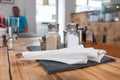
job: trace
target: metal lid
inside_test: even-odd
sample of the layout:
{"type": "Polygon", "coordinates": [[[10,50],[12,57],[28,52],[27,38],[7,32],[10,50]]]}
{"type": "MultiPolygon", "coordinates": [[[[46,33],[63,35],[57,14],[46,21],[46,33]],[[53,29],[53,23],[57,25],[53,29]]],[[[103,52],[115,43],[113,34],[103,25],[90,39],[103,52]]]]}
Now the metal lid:
{"type": "Polygon", "coordinates": [[[78,24],[74,23],[69,23],[67,24],[66,25],[66,30],[69,31],[77,31],[78,24]]]}
{"type": "Polygon", "coordinates": [[[79,30],[86,31],[88,29],[87,26],[82,26],[84,27],[80,27],[76,28],[78,29],[79,32],[79,30]]]}
{"type": "Polygon", "coordinates": [[[58,31],[59,31],[59,24],[57,23],[49,23],[48,26],[48,31],[53,31],[51,30],[58,31]]]}

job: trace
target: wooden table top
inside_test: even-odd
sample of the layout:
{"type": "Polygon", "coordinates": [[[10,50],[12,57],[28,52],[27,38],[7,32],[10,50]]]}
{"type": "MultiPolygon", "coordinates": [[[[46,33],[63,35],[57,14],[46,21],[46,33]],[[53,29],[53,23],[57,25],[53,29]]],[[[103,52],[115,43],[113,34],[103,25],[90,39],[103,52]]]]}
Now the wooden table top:
{"type": "Polygon", "coordinates": [[[10,80],[10,76],[9,73],[10,75],[9,70],[9,63],[8,59],[7,48],[3,47],[5,48],[0,48],[0,80],[10,80]]]}
{"type": "MultiPolygon", "coordinates": [[[[81,69],[74,70],[63,72],[56,73],[54,74],[48,74],[40,65],[40,64],[35,61],[22,61],[18,59],[15,55],[20,52],[23,51],[27,51],[26,46],[32,45],[35,44],[35,45],[39,44],[38,38],[20,38],[14,45],[14,49],[7,52],[7,49],[5,48],[0,48],[0,80],[110,80],[120,80],[120,59],[116,58],[116,61],[114,62],[107,63],[98,65],[85,68],[81,69]]],[[[113,47],[103,44],[98,44],[93,47],[102,49],[101,48],[105,49],[112,54],[111,51],[114,53],[118,52],[119,54],[120,45],[119,47],[113,46],[113,47]]]]}

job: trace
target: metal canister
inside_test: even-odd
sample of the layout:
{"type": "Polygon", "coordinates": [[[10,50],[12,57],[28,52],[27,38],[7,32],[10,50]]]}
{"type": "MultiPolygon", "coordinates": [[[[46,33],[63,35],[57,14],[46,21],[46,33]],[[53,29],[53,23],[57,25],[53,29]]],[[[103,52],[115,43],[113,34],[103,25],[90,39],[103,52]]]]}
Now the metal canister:
{"type": "Polygon", "coordinates": [[[79,45],[79,35],[77,31],[78,24],[74,23],[70,23],[66,24],[66,27],[64,31],[63,30],[64,34],[64,47],[70,47],[74,46],[79,45]]]}
{"type": "Polygon", "coordinates": [[[61,48],[61,41],[59,33],[58,34],[59,28],[59,24],[55,23],[51,23],[49,24],[48,25],[48,33],[46,37],[46,50],[52,50],[61,48]]]}

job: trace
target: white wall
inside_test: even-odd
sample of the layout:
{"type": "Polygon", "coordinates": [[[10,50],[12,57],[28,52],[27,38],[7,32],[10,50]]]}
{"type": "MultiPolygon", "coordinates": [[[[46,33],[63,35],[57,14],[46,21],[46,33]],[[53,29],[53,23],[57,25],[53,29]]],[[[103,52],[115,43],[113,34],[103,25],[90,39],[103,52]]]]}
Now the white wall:
{"type": "Polygon", "coordinates": [[[25,6],[25,14],[27,18],[29,23],[29,27],[30,27],[28,32],[35,33],[37,33],[36,22],[36,0],[22,0],[26,3],[24,4],[25,6]]]}
{"type": "Polygon", "coordinates": [[[0,13],[2,11],[6,17],[11,16],[9,15],[13,15],[12,14],[11,10],[12,6],[17,5],[15,6],[19,6],[21,12],[20,13],[21,15],[26,16],[26,17],[28,21],[29,28],[28,32],[31,33],[36,33],[36,23],[35,19],[36,21],[35,16],[35,11],[36,13],[35,5],[36,1],[35,3],[36,0],[15,0],[15,3],[13,4],[4,4],[0,3],[0,13]]]}
{"type": "Polygon", "coordinates": [[[65,23],[70,23],[71,21],[71,13],[74,13],[75,11],[76,4],[76,0],[65,0],[65,23]]]}
{"type": "Polygon", "coordinates": [[[66,24],[71,22],[71,13],[74,13],[75,11],[76,3],[75,5],[76,1],[74,0],[59,0],[58,13],[59,11],[58,15],[59,21],[58,19],[59,23],[61,23],[64,27],[65,25],[66,24]]]}
{"type": "Polygon", "coordinates": [[[0,3],[0,11],[2,11],[6,17],[7,17],[12,14],[11,11],[12,6],[16,5],[20,7],[21,13],[23,16],[24,14],[24,9],[23,5],[24,7],[23,0],[16,0],[14,4],[4,4],[0,3]]]}

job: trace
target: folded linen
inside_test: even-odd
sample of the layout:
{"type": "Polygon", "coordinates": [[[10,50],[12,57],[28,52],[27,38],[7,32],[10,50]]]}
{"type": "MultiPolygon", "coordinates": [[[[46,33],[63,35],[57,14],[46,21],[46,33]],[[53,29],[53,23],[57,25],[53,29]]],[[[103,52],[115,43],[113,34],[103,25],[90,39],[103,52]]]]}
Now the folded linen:
{"type": "Polygon", "coordinates": [[[89,60],[94,61],[100,63],[102,58],[104,57],[107,52],[105,50],[95,49],[93,50],[97,52],[97,57],[92,58],[94,57],[88,57],[89,60]]]}
{"type": "Polygon", "coordinates": [[[55,56],[42,56],[29,58],[21,58],[21,60],[47,60],[60,62],[68,64],[87,64],[88,59],[87,56],[83,55],[80,56],[76,55],[73,56],[73,55],[66,55],[62,56],[59,55],[55,56]],[[66,56],[70,56],[68,57],[66,56]],[[71,56],[71,59],[70,57],[71,56]]]}
{"type": "Polygon", "coordinates": [[[56,50],[40,51],[23,52],[22,51],[22,55],[23,57],[19,59],[24,60],[49,60],[61,62],[69,64],[87,64],[87,61],[90,60],[95,61],[100,63],[101,59],[102,59],[106,52],[105,50],[101,50],[95,49],[91,47],[92,48],[84,48],[83,45],[78,45],[80,46],[76,46],[68,48],[67,48],[56,50]]]}

